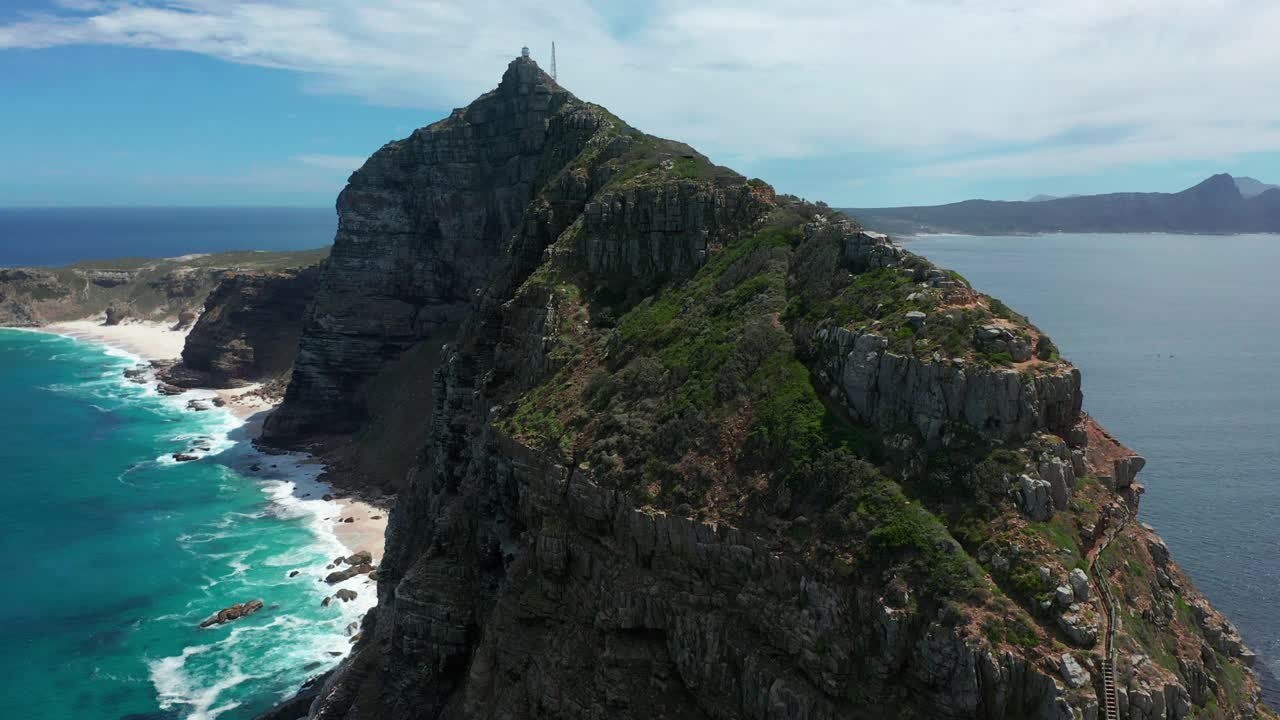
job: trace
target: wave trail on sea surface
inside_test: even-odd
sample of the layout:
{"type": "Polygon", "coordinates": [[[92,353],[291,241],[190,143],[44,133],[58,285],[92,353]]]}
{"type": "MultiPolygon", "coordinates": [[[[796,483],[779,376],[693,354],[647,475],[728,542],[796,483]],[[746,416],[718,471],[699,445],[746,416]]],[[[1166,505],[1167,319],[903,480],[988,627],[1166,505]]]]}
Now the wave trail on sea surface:
{"type": "MultiPolygon", "coordinates": [[[[164,712],[197,720],[256,715],[313,675],[332,667],[349,650],[355,626],[376,600],[376,586],[364,574],[335,585],[324,582],[334,558],[350,554],[335,535],[333,519],[342,512],[319,477],[324,467],[304,454],[261,454],[244,438],[244,422],[223,409],[191,410],[189,400],[213,396],[205,390],[163,397],[153,385],[127,381],[122,372],[139,364],[135,356],[48,334],[20,338],[0,332],[0,354],[6,341],[18,344],[22,366],[30,405],[59,417],[27,432],[50,445],[53,459],[32,460],[17,481],[33,493],[31,514],[19,521],[37,527],[68,527],[36,571],[58,572],[59,581],[36,577],[37,584],[59,590],[45,601],[30,637],[16,632],[13,639],[31,650],[25,662],[0,665],[0,672],[31,688],[29,698],[60,718],[164,712]],[[225,606],[257,599],[265,604],[258,613],[223,625],[200,629],[199,623],[225,606]],[[321,603],[341,587],[356,591],[355,601],[321,603]],[[195,449],[196,460],[177,463],[172,454],[195,449]],[[25,666],[47,668],[29,678],[25,666]]],[[[24,620],[16,608],[11,619],[24,620]]]]}

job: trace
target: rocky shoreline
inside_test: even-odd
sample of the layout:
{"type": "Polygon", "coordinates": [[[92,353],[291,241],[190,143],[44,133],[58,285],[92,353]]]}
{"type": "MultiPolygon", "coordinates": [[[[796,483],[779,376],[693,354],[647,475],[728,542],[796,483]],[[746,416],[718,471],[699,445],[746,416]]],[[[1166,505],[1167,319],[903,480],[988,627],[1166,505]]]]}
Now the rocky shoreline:
{"type": "MultiPolygon", "coordinates": [[[[30,331],[51,333],[108,346],[138,358],[140,364],[124,371],[125,380],[143,385],[153,385],[161,395],[177,396],[194,390],[208,393],[210,397],[198,397],[188,400],[187,409],[199,412],[220,409],[233,415],[244,423],[243,434],[249,438],[258,438],[265,419],[280,403],[283,386],[279,383],[244,382],[235,387],[179,387],[166,381],[167,373],[177,366],[192,328],[175,329],[173,321],[124,320],[116,324],[107,324],[103,316],[22,329],[30,331]]],[[[376,564],[383,555],[386,523],[394,498],[360,488],[345,489],[338,484],[327,481],[329,489],[324,497],[338,504],[338,509],[331,518],[335,535],[351,554],[368,553],[376,564]]],[[[173,459],[177,462],[197,462],[210,447],[196,443],[188,451],[175,453],[173,459]]],[[[300,462],[323,463],[323,458],[312,456],[300,462]]],[[[278,451],[259,445],[257,449],[269,455],[278,451]]],[[[247,469],[251,474],[256,465],[247,469]]]]}

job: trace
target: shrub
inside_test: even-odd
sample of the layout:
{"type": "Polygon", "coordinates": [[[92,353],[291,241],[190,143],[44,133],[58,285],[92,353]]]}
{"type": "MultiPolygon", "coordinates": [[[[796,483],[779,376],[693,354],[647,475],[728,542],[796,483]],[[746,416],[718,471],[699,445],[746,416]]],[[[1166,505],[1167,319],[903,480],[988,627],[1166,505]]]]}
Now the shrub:
{"type": "Polygon", "coordinates": [[[863,461],[845,448],[838,448],[820,453],[811,461],[800,463],[789,473],[786,483],[804,504],[820,507],[834,506],[842,499],[862,491],[881,478],[879,471],[872,465],[863,461]]]}
{"type": "Polygon", "coordinates": [[[824,443],[823,422],[825,410],[811,382],[808,369],[789,353],[778,352],[748,380],[755,399],[755,423],[750,437],[763,456],[795,464],[807,462],[824,443]]]}
{"type": "Polygon", "coordinates": [[[1043,361],[1048,361],[1058,357],[1058,350],[1056,346],[1047,335],[1041,335],[1037,343],[1035,352],[1037,358],[1043,361]]]}

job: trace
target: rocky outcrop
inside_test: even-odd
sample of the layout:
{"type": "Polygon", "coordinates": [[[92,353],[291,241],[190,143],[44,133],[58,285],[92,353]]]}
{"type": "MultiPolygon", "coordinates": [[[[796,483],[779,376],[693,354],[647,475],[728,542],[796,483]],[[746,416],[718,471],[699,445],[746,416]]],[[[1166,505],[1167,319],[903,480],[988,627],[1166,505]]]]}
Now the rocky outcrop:
{"type": "Polygon", "coordinates": [[[128,311],[113,305],[108,307],[105,312],[105,316],[102,324],[106,326],[115,326],[120,324],[128,315],[128,311]]]}
{"type": "Polygon", "coordinates": [[[182,362],[161,374],[168,383],[186,387],[231,387],[282,375],[290,371],[295,357],[304,314],[315,294],[320,269],[315,266],[299,270],[270,273],[227,273],[205,300],[203,311],[187,336],[182,355],[182,362]]]}
{"type": "Polygon", "coordinates": [[[311,711],[317,718],[527,717],[530,706],[554,717],[591,717],[605,711],[617,718],[704,716],[807,719],[857,716],[884,701],[936,717],[1005,717],[1015,709],[1036,708],[1034,717],[1071,718],[1071,703],[1052,679],[1012,654],[991,654],[968,645],[952,628],[920,624],[913,614],[859,588],[856,579],[822,572],[777,552],[770,542],[749,532],[637,508],[625,495],[599,487],[585,473],[569,471],[491,431],[475,437],[466,450],[472,461],[442,477],[439,469],[418,475],[393,531],[397,556],[384,567],[372,636],[330,681],[311,711]],[[917,688],[913,697],[900,694],[903,683],[917,688]]]}
{"type": "Polygon", "coordinates": [[[229,622],[254,614],[264,607],[263,601],[255,599],[242,604],[238,603],[232,605],[219,611],[212,616],[200,623],[200,627],[204,628],[229,622]]]}
{"type": "Polygon", "coordinates": [[[355,652],[329,680],[310,710],[315,718],[516,717],[692,717],[829,718],[857,716],[882,705],[931,717],[1000,717],[1033,709],[1032,717],[1065,718],[1093,703],[1089,694],[1069,691],[1033,662],[1008,651],[992,651],[968,639],[956,626],[915,610],[901,595],[885,596],[880,578],[846,574],[786,552],[768,535],[646,508],[627,492],[600,483],[585,468],[570,469],[498,431],[491,421],[500,398],[556,368],[548,337],[557,331],[560,309],[541,291],[529,289],[549,262],[609,289],[616,276],[630,276],[629,288],[691,276],[706,261],[698,253],[739,237],[763,215],[748,184],[675,178],[584,198],[553,186],[558,202],[535,198],[511,240],[509,260],[487,288],[435,376],[427,449],[402,493],[388,531],[387,554],[378,573],[379,606],[365,621],[355,652]]]}
{"type": "Polygon", "coordinates": [[[838,327],[818,330],[818,338],[823,346],[822,372],[839,391],[853,418],[888,430],[907,424],[917,430],[927,443],[936,443],[949,423],[957,423],[999,438],[1025,438],[1040,430],[1064,432],[1078,421],[1082,403],[1079,370],[1072,368],[1031,376],[1014,369],[918,358],[890,352],[888,339],[874,332],[860,332],[838,327]]]}
{"type": "Polygon", "coordinates": [[[624,278],[619,284],[637,292],[652,288],[655,281],[690,275],[705,262],[709,248],[722,247],[727,237],[739,232],[755,201],[752,191],[739,177],[726,176],[722,187],[693,182],[628,188],[603,194],[585,205],[579,252],[588,272],[604,285],[614,278],[624,278]]]}
{"type": "Polygon", "coordinates": [[[40,306],[69,301],[73,290],[62,282],[61,278],[52,270],[32,268],[0,268],[0,325],[19,327],[31,327],[43,324],[45,320],[40,311],[40,306]]]}
{"type": "Polygon", "coordinates": [[[338,231],[313,304],[307,314],[292,380],[282,406],[268,418],[263,438],[274,443],[294,443],[312,436],[349,433],[368,415],[359,393],[365,382],[410,347],[423,342],[441,342],[480,289],[489,281],[504,243],[515,230],[547,166],[558,167],[577,155],[603,119],[572,116],[573,122],[550,123],[573,98],[528,60],[510,65],[498,88],[439,122],[380,149],[353,175],[338,199],[338,231]]]}

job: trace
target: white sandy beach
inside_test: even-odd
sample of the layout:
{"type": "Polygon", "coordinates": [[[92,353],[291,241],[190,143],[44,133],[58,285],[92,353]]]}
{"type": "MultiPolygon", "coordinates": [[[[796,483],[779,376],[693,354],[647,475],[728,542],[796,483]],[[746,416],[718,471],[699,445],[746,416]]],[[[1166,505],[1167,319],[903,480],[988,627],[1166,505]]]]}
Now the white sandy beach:
{"type": "MultiPolygon", "coordinates": [[[[100,319],[89,318],[80,320],[52,323],[39,330],[109,345],[132,354],[147,362],[155,360],[174,360],[180,358],[188,331],[172,329],[172,323],[132,320],[113,326],[102,325],[100,319]]],[[[377,564],[382,558],[388,511],[355,498],[334,498],[340,509],[334,520],[337,539],[352,553],[364,550],[370,552],[377,564]],[[352,523],[343,522],[347,518],[353,518],[352,523]]],[[[225,403],[224,408],[246,423],[249,436],[256,437],[267,414],[276,405],[257,393],[259,383],[241,387],[214,391],[225,403]]]]}
{"type": "Polygon", "coordinates": [[[172,323],[161,323],[146,321],[129,321],[113,326],[105,326],[97,319],[83,319],[49,324],[40,329],[47,331],[80,339],[95,341],[115,347],[140,357],[145,360],[172,360],[180,357],[188,331],[171,329],[172,323]]]}
{"type": "Polygon", "coordinates": [[[338,540],[353,552],[368,551],[372,556],[375,565],[381,564],[385,540],[385,534],[389,512],[359,500],[348,498],[340,498],[335,500],[342,509],[335,530],[338,540]],[[353,518],[353,522],[349,523],[341,521],[348,517],[353,518]]]}

